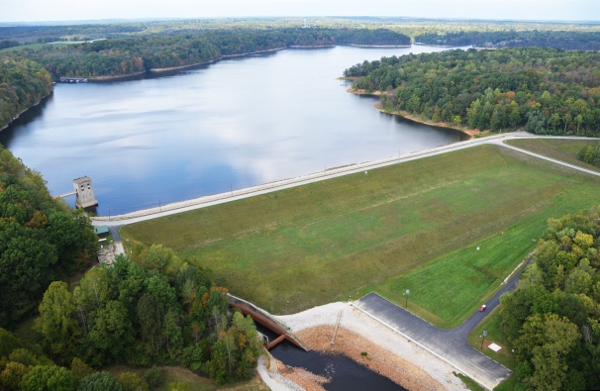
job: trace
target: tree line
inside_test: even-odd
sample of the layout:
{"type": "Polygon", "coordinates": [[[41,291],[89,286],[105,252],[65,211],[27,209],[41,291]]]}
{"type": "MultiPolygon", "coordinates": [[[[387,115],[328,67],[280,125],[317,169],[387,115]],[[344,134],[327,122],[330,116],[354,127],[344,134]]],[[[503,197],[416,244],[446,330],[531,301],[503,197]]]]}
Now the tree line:
{"type": "Polygon", "coordinates": [[[379,45],[401,45],[410,44],[410,37],[384,29],[296,29],[286,28],[266,30],[247,29],[239,30],[209,30],[194,34],[149,36],[99,41],[61,46],[47,45],[39,49],[23,48],[19,50],[0,52],[0,129],[6,126],[22,111],[36,104],[52,90],[52,80],[57,81],[63,76],[80,77],[121,76],[144,72],[150,69],[176,67],[213,61],[228,55],[236,55],[291,46],[314,46],[344,44],[379,45]]]}
{"type": "Polygon", "coordinates": [[[246,29],[207,31],[195,34],[149,36],[121,39],[96,41],[89,43],[59,46],[49,45],[37,50],[24,48],[16,51],[0,53],[0,60],[8,58],[33,60],[43,65],[52,75],[55,81],[62,76],[76,76],[85,77],[126,75],[155,68],[175,67],[213,61],[224,55],[234,55],[297,45],[310,46],[345,44],[378,45],[410,45],[410,37],[384,29],[294,29],[286,28],[266,30],[246,29]]]}
{"type": "MultiPolygon", "coordinates": [[[[165,378],[159,369],[149,369],[143,379],[130,372],[118,377],[92,369],[117,364],[151,368],[162,365],[179,365],[213,379],[219,384],[253,377],[262,342],[251,319],[229,308],[226,288],[217,285],[210,270],[200,268],[176,256],[172,250],[156,245],[136,255],[135,261],[119,255],[111,266],[101,265],[90,268],[97,256],[98,240],[87,214],[82,210],[72,210],[66,204],[51,197],[40,174],[29,169],[6,149],[0,147],[0,390],[46,391],[147,390],[161,386],[165,378]],[[37,334],[26,343],[6,330],[38,312],[33,328],[37,334]],[[82,270],[88,270],[77,283],[68,284],[60,280],[82,270]]],[[[169,389],[185,391],[187,386],[183,384],[171,384],[169,389]]]]}
{"type": "Polygon", "coordinates": [[[600,32],[596,31],[519,31],[510,30],[506,31],[467,31],[449,32],[443,35],[439,35],[435,33],[422,34],[415,37],[415,43],[431,45],[460,46],[493,47],[545,47],[570,50],[592,50],[596,51],[600,50],[600,32]]]}
{"type": "Polygon", "coordinates": [[[600,168],[600,142],[594,146],[586,146],[579,150],[576,156],[578,159],[584,162],[595,166],[600,168]]]}
{"type": "Polygon", "coordinates": [[[61,276],[68,275],[88,267],[97,255],[97,238],[86,214],[70,209],[66,204],[55,201],[48,193],[45,183],[40,174],[27,168],[22,161],[0,146],[0,327],[12,326],[26,317],[34,313],[43,293],[52,281],[61,276]]]}
{"type": "MultiPolygon", "coordinates": [[[[109,374],[91,369],[116,364],[125,364],[135,367],[151,367],[158,365],[180,365],[213,379],[219,384],[253,377],[262,344],[252,319],[229,309],[226,289],[215,285],[211,271],[199,268],[181,260],[171,250],[155,244],[135,262],[123,256],[118,256],[112,266],[97,266],[88,271],[74,288],[61,281],[53,281],[44,294],[34,328],[40,335],[39,345],[21,341],[6,330],[0,328],[0,389],[30,391],[148,390],[161,386],[164,379],[158,369],[149,369],[142,379],[132,373],[122,374],[118,379],[109,374]]],[[[173,384],[170,389],[186,389],[185,384],[173,384]]]]}
{"type": "Polygon", "coordinates": [[[514,347],[518,362],[515,373],[518,379],[516,390],[581,390],[600,389],[600,272],[600,207],[595,207],[590,210],[556,219],[549,219],[547,231],[536,247],[535,262],[523,270],[515,292],[504,294],[501,298],[502,329],[514,347]]]}
{"type": "Polygon", "coordinates": [[[52,80],[50,75],[43,67],[40,63],[24,58],[17,59],[7,58],[0,58],[0,129],[2,129],[16,117],[19,113],[40,102],[41,99],[52,91],[52,80]]]}
{"type": "Polygon", "coordinates": [[[600,52],[570,51],[542,48],[506,48],[499,50],[452,50],[444,52],[385,58],[371,62],[366,61],[344,71],[344,76],[357,78],[354,88],[384,92],[381,97],[381,104],[387,111],[401,111],[434,121],[485,130],[498,131],[525,127],[529,131],[537,134],[598,135],[600,127],[600,52]]]}

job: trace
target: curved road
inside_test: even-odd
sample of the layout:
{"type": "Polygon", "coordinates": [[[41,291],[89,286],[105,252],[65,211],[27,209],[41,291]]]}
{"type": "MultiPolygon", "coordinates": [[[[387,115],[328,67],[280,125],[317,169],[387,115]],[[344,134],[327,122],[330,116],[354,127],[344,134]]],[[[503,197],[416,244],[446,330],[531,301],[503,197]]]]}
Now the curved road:
{"type": "Polygon", "coordinates": [[[110,227],[127,225],[202,208],[289,188],[377,168],[419,159],[486,144],[493,144],[516,150],[523,153],[593,175],[600,176],[600,172],[587,169],[553,159],[505,144],[504,141],[513,139],[534,138],[593,139],[581,137],[538,136],[523,132],[510,133],[469,140],[414,153],[397,158],[391,158],[330,169],[296,178],[292,178],[215,195],[202,197],[120,215],[109,217],[103,216],[93,217],[92,222],[94,226],[106,225],[110,227]]]}
{"type": "Polygon", "coordinates": [[[521,269],[490,299],[485,303],[487,307],[485,312],[477,311],[458,327],[453,329],[442,329],[438,328],[374,293],[369,294],[353,303],[355,307],[418,344],[447,362],[486,388],[491,390],[510,375],[511,371],[469,345],[467,339],[469,335],[477,325],[499,305],[501,295],[514,289],[521,273],[521,269]]]}
{"type": "MultiPolygon", "coordinates": [[[[374,293],[369,294],[354,303],[355,307],[422,346],[490,390],[513,372],[468,345],[467,340],[469,334],[485,317],[499,305],[499,299],[502,294],[511,290],[515,287],[521,271],[519,271],[486,303],[487,307],[485,312],[477,311],[458,327],[453,329],[439,329],[374,293]]],[[[410,154],[406,156],[336,168],[308,175],[212,196],[207,196],[154,208],[111,217],[96,217],[92,219],[93,226],[107,225],[118,242],[118,227],[215,205],[293,187],[385,166],[410,161],[485,144],[492,144],[515,150],[522,153],[595,176],[600,176],[600,172],[591,170],[505,144],[505,140],[530,138],[592,139],[581,137],[570,137],[538,136],[520,132],[515,132],[466,141],[410,154]]]]}

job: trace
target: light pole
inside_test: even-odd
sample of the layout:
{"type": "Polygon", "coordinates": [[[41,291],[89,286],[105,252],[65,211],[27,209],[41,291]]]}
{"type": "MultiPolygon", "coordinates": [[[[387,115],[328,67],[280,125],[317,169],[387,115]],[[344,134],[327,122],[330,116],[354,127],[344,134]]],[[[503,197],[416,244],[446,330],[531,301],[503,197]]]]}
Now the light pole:
{"type": "Polygon", "coordinates": [[[484,341],[485,337],[486,335],[487,337],[487,331],[484,330],[482,333],[482,337],[481,335],[482,340],[480,350],[482,351],[484,341]]]}
{"type": "Polygon", "coordinates": [[[408,289],[407,289],[405,294],[406,296],[406,308],[408,308],[408,295],[410,294],[410,290],[408,289]]]}
{"type": "Polygon", "coordinates": [[[108,206],[108,218],[110,221],[110,206],[108,206]]]}

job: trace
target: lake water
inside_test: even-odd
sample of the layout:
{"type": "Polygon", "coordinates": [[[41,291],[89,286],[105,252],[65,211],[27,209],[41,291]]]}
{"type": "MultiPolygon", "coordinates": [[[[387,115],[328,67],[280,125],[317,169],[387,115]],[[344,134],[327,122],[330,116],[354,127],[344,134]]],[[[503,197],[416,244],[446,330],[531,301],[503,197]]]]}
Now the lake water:
{"type": "MultiPolygon", "coordinates": [[[[119,214],[168,203],[303,175],[333,167],[385,158],[455,142],[460,139],[459,133],[418,124],[378,112],[373,106],[377,99],[348,94],[349,83],[337,79],[346,68],[359,62],[412,52],[431,52],[445,49],[423,46],[406,49],[371,49],[346,47],[312,50],[287,50],[265,55],[226,60],[210,65],[162,76],[122,82],[55,85],[55,92],[41,104],[25,114],[10,127],[0,133],[0,142],[31,168],[41,172],[52,194],[57,195],[72,191],[72,179],[86,175],[92,178],[99,205],[97,214],[119,214]]],[[[73,205],[74,196],[68,199],[73,205]]]]}

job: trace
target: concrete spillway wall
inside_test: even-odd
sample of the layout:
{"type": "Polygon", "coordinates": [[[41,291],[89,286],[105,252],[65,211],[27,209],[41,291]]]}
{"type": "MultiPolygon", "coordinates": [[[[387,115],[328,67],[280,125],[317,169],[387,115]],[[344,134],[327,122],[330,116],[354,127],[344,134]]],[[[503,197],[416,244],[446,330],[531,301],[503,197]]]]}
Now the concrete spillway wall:
{"type": "Polygon", "coordinates": [[[256,322],[266,327],[280,335],[279,340],[285,339],[307,352],[309,349],[303,344],[301,340],[291,333],[286,325],[280,321],[274,318],[271,314],[264,310],[247,301],[229,294],[227,294],[229,302],[231,307],[238,309],[245,315],[251,316],[254,320],[256,322]]]}

